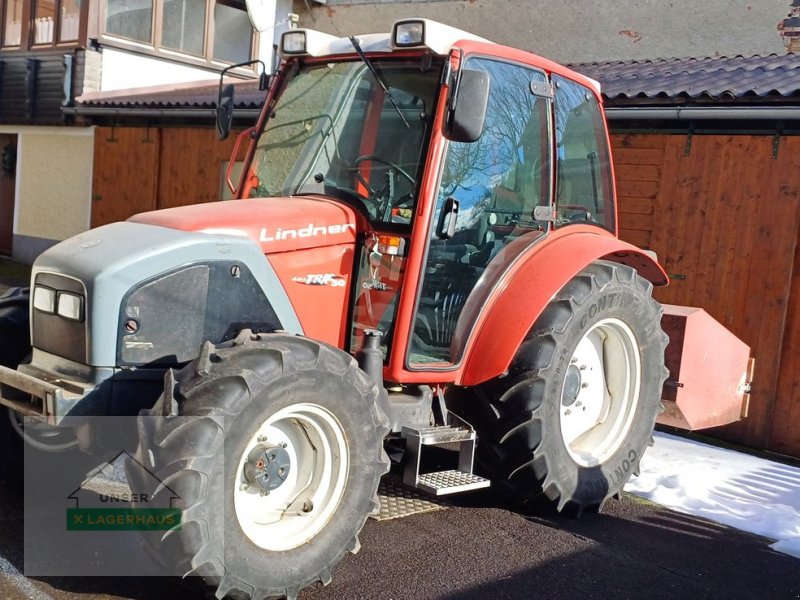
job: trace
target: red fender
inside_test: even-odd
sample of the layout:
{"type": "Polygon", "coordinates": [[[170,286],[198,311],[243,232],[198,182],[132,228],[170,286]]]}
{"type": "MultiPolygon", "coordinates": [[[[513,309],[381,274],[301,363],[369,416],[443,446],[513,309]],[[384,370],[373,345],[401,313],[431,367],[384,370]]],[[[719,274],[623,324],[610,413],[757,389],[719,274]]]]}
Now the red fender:
{"type": "Polygon", "coordinates": [[[645,251],[618,239],[608,232],[589,226],[570,226],[554,233],[531,247],[529,251],[509,269],[500,280],[479,315],[465,350],[465,359],[456,384],[467,386],[479,384],[505,372],[527,333],[555,294],[587,265],[596,260],[603,259],[624,264],[636,269],[641,276],[659,286],[668,284],[668,277],[661,266],[645,251]]]}

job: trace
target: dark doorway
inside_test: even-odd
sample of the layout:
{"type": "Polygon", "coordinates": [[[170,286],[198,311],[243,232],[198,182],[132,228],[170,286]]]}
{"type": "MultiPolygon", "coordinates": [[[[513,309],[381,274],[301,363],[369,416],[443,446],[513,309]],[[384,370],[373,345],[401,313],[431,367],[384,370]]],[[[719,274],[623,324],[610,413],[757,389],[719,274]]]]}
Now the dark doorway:
{"type": "Polygon", "coordinates": [[[0,255],[10,255],[12,251],[14,216],[16,163],[17,151],[17,135],[0,134],[0,255]]]}

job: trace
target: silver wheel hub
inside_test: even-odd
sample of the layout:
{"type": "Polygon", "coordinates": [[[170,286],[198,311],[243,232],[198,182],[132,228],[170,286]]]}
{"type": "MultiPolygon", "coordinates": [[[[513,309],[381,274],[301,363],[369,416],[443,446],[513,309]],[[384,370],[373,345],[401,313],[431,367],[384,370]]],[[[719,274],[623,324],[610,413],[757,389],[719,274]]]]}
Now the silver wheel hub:
{"type": "Polygon", "coordinates": [[[638,404],[641,385],[641,360],[639,345],[633,332],[627,324],[618,318],[604,319],[592,326],[578,343],[568,366],[562,390],[560,408],[560,421],[562,438],[571,457],[581,466],[589,467],[601,464],[620,448],[631,428],[638,404]]]}
{"type": "Polygon", "coordinates": [[[260,488],[262,492],[270,492],[278,488],[285,482],[290,470],[290,457],[283,445],[274,445],[266,443],[260,443],[251,450],[244,465],[243,475],[248,484],[260,488]]]}

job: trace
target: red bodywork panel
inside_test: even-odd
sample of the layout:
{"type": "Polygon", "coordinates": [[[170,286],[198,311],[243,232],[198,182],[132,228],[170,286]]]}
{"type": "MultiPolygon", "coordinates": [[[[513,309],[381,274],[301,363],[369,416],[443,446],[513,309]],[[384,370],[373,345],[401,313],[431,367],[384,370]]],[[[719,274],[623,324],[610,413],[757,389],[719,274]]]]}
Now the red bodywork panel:
{"type": "Polygon", "coordinates": [[[356,232],[363,227],[363,218],[351,207],[323,198],[299,197],[225,201],[185,206],[139,214],[131,217],[130,221],[166,227],[179,230],[233,235],[252,238],[260,244],[265,254],[294,251],[338,244],[355,244],[356,232]]]}
{"type": "Polygon", "coordinates": [[[301,323],[306,336],[343,348],[348,334],[348,312],[347,307],[349,302],[354,258],[354,244],[344,244],[269,255],[269,260],[283,284],[292,305],[301,323]]]}
{"type": "Polygon", "coordinates": [[[473,324],[464,359],[455,380],[459,385],[470,386],[486,381],[504,372],[507,368],[528,331],[555,294],[580,270],[595,260],[604,259],[629,265],[637,269],[641,275],[657,285],[666,285],[667,276],[658,264],[641,250],[616,238],[611,234],[597,227],[574,225],[553,232],[536,244],[511,265],[499,280],[473,324]]]}
{"type": "Polygon", "coordinates": [[[753,362],[750,358],[750,348],[702,309],[682,306],[664,305],[664,313],[661,324],[670,339],[665,354],[665,362],[670,374],[662,394],[665,411],[658,418],[659,423],[690,430],[700,429],[724,425],[746,417],[749,401],[749,385],[752,379],[753,362]]]}
{"type": "Polygon", "coordinates": [[[305,335],[344,348],[347,331],[348,306],[357,232],[364,227],[364,218],[350,207],[324,198],[293,197],[227,201],[187,206],[135,215],[131,221],[182,230],[247,237],[257,241],[282,283],[300,321],[305,335]]]}

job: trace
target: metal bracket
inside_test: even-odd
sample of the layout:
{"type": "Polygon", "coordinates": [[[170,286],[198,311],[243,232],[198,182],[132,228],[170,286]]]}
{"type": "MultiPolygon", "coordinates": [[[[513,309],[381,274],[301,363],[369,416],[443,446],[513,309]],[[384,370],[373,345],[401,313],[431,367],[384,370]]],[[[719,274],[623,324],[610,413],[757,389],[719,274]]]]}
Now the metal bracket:
{"type": "Polygon", "coordinates": [[[555,222],[555,209],[551,206],[536,206],[533,211],[533,216],[534,220],[538,221],[555,222]]]}
{"type": "Polygon", "coordinates": [[[688,133],[684,151],[684,156],[686,157],[690,156],[693,141],[693,137],[695,129],[694,124],[690,128],[688,133]]]}
{"type": "Polygon", "coordinates": [[[782,134],[783,123],[778,123],[775,134],[773,137],[772,146],[772,159],[775,160],[778,158],[780,146],[780,142],[782,134]]]}
{"type": "Polygon", "coordinates": [[[554,93],[553,86],[545,81],[537,81],[535,80],[530,82],[530,90],[533,95],[540,97],[551,99],[554,97],[554,93]]]}
{"type": "Polygon", "coordinates": [[[112,120],[110,137],[106,140],[107,142],[114,143],[118,142],[118,140],[115,136],[116,132],[116,121],[112,120]]]}

